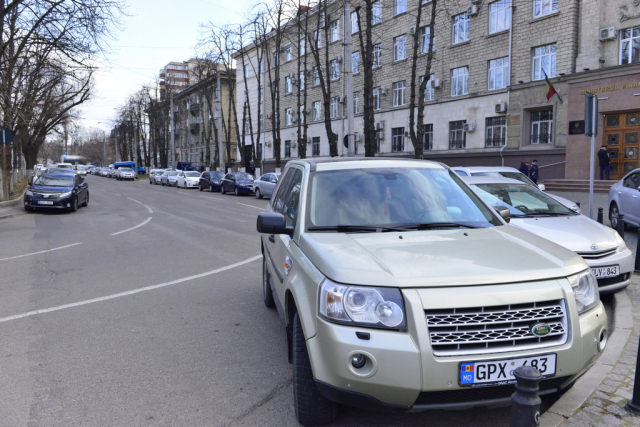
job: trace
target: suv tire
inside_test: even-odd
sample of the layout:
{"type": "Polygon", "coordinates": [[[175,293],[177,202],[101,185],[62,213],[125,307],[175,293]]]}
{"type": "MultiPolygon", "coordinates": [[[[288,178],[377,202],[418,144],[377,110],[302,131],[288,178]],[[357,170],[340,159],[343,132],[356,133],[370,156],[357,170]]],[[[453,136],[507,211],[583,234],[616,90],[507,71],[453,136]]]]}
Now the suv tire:
{"type": "Polygon", "coordinates": [[[266,256],[263,255],[263,266],[262,279],[263,287],[262,285],[263,291],[263,302],[267,308],[275,308],[275,303],[272,291],[270,287],[269,280],[270,276],[268,272],[267,265],[266,256]]]}
{"type": "Polygon", "coordinates": [[[329,424],[334,420],[337,412],[336,404],[323,396],[318,389],[314,381],[311,365],[302,326],[297,311],[293,319],[292,343],[293,345],[293,387],[295,414],[300,424],[307,426],[315,426],[329,424]]]}

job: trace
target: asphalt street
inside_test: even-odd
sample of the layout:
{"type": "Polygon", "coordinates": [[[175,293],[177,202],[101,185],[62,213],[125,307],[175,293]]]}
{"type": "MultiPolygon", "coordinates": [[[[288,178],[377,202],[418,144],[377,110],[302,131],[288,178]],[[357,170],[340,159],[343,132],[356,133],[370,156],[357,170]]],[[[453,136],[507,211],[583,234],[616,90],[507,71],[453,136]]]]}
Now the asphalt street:
{"type": "MultiPolygon", "coordinates": [[[[46,211],[0,220],[0,426],[224,426],[230,425],[297,426],[292,403],[292,370],[287,361],[285,332],[276,312],[262,305],[259,237],[255,230],[256,215],[266,207],[267,200],[148,185],[148,181],[122,182],[88,175],[91,199],[89,206],[73,214],[46,211]]],[[[388,414],[341,407],[336,426],[497,426],[509,424],[510,408],[435,411],[416,414],[388,414]]],[[[549,396],[542,401],[545,408],[554,402],[549,396]]]]}

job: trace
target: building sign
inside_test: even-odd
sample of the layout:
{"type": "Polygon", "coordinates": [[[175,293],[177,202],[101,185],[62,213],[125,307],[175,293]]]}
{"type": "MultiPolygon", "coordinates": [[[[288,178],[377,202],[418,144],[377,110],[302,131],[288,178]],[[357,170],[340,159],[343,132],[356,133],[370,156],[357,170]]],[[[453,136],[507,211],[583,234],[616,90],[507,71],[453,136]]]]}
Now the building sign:
{"type": "Polygon", "coordinates": [[[585,122],[584,120],[581,120],[577,121],[570,121],[569,124],[569,135],[576,135],[585,134],[585,122]]]}
{"type": "MultiPolygon", "coordinates": [[[[580,94],[583,95],[586,93],[590,93],[594,94],[607,92],[614,91],[618,91],[619,89],[618,85],[612,85],[614,86],[609,86],[590,89],[581,90],[580,94]]],[[[626,83],[622,85],[622,90],[629,89],[636,89],[640,88],[640,82],[635,82],[631,83],[626,83]]]]}

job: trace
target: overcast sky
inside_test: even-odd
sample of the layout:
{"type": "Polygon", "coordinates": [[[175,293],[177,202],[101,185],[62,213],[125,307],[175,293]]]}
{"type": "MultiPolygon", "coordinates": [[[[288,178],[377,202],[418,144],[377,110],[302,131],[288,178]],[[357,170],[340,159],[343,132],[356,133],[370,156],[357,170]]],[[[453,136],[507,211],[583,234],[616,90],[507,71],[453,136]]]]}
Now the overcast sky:
{"type": "Polygon", "coordinates": [[[126,98],[144,85],[153,82],[161,69],[169,62],[186,60],[194,56],[194,48],[198,39],[201,25],[210,22],[220,25],[241,22],[253,0],[128,0],[129,6],[127,10],[128,16],[123,19],[124,31],[116,34],[117,39],[111,42],[113,52],[107,61],[101,61],[102,65],[96,75],[96,88],[93,100],[82,105],[80,113],[84,119],[79,123],[84,127],[96,127],[105,130],[110,130],[117,112],[113,109],[125,104],[126,98]]]}

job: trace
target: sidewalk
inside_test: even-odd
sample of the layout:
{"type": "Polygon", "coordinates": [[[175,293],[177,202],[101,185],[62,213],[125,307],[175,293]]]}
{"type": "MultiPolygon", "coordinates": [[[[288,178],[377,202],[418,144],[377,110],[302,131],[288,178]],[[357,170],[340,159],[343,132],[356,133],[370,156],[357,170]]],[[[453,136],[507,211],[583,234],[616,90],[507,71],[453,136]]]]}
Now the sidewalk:
{"type": "Polygon", "coordinates": [[[17,205],[5,207],[0,207],[0,220],[4,219],[11,218],[18,215],[25,214],[26,212],[20,203],[17,205]]]}
{"type": "Polygon", "coordinates": [[[631,285],[625,290],[615,294],[615,329],[609,339],[605,352],[592,368],[576,382],[573,388],[566,392],[540,419],[540,426],[636,426],[640,425],[640,417],[627,412],[624,406],[632,396],[639,336],[640,332],[640,276],[634,274],[631,285]]]}

